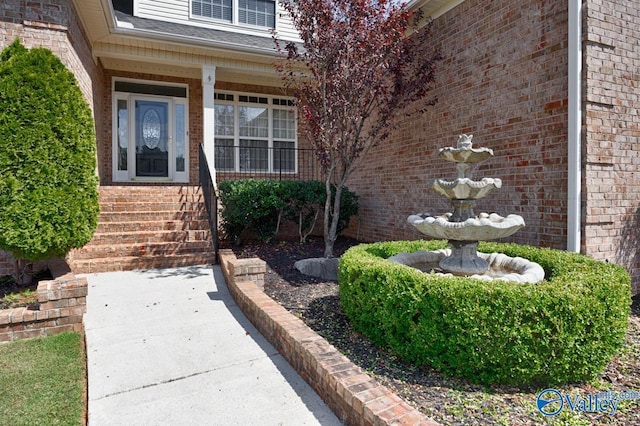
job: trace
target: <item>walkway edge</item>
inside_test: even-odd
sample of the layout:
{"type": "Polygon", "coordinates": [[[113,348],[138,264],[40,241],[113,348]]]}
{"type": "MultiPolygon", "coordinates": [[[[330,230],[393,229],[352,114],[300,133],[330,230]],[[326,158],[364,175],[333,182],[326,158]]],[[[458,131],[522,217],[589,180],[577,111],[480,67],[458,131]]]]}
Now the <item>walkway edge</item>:
{"type": "Polygon", "coordinates": [[[353,363],[303,322],[264,293],[260,287],[263,282],[266,265],[261,259],[237,259],[231,250],[226,249],[219,252],[220,265],[227,285],[232,296],[242,311],[254,325],[328,405],[340,420],[347,425],[411,425],[434,426],[440,425],[412,407],[353,363]]]}

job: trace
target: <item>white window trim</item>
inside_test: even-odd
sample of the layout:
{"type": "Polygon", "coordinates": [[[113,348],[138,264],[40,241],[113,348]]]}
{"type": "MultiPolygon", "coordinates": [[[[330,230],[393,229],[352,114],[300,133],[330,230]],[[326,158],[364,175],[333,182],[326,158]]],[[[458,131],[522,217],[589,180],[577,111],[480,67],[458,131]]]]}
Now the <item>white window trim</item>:
{"type": "Polygon", "coordinates": [[[226,135],[220,135],[214,134],[214,139],[233,139],[234,145],[234,169],[218,169],[219,173],[273,174],[278,173],[293,175],[298,173],[298,119],[295,107],[283,105],[274,105],[272,100],[276,99],[288,101],[293,101],[295,98],[283,96],[269,95],[256,93],[215,90],[214,96],[218,94],[233,95],[233,101],[214,99],[214,105],[230,105],[234,107],[234,133],[233,137],[226,135]],[[288,171],[274,170],[274,165],[273,152],[274,147],[273,126],[273,110],[281,110],[292,111],[294,115],[294,139],[276,138],[275,141],[292,142],[296,154],[294,158],[294,170],[288,171]],[[238,112],[240,106],[250,106],[267,108],[268,114],[268,134],[267,138],[255,137],[241,137],[239,125],[238,112]],[[252,170],[246,171],[240,169],[240,141],[245,139],[262,140],[267,140],[268,156],[268,170],[252,170]],[[239,97],[244,96],[263,98],[267,98],[267,103],[240,102],[239,97]]]}
{"type": "Polygon", "coordinates": [[[189,88],[187,84],[169,83],[151,80],[144,80],[125,78],[112,78],[112,97],[112,182],[150,182],[163,181],[179,183],[189,183],[190,163],[189,150],[190,146],[189,123],[189,88]],[[185,142],[185,170],[181,172],[176,171],[175,147],[169,160],[170,173],[168,178],[135,177],[135,160],[130,151],[135,129],[130,120],[132,104],[134,98],[138,99],[142,98],[163,100],[170,101],[172,106],[172,113],[169,118],[171,122],[170,127],[175,134],[176,128],[174,121],[175,117],[175,105],[180,104],[184,106],[185,122],[184,136],[185,142]],[[180,87],[186,89],[186,97],[177,97],[158,95],[154,95],[117,91],[115,89],[116,82],[125,82],[170,87],[180,87]],[[127,170],[118,170],[117,158],[118,152],[118,100],[126,100],[128,113],[127,127],[128,141],[127,170]]]}
{"type": "Polygon", "coordinates": [[[232,0],[232,20],[228,21],[223,19],[214,18],[193,14],[193,4],[192,0],[188,0],[189,6],[189,19],[196,21],[200,21],[209,23],[213,23],[217,26],[223,29],[225,28],[230,29],[239,27],[249,29],[251,33],[258,32],[265,33],[262,35],[271,36],[273,31],[277,31],[279,27],[278,19],[279,15],[278,10],[278,0],[274,0],[274,27],[261,26],[243,23],[238,20],[239,13],[238,12],[238,0],[232,0]]]}

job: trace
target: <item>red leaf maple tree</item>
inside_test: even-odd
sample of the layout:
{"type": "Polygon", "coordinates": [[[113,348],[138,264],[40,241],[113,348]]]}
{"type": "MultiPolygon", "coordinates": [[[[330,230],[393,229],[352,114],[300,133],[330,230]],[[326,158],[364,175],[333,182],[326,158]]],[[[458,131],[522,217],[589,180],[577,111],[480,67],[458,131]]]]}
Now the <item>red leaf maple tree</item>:
{"type": "Polygon", "coordinates": [[[274,36],[279,58],[275,66],[287,90],[295,97],[298,110],[304,122],[303,130],[315,150],[324,174],[327,194],[324,212],[324,227],[325,257],[333,257],[333,248],[337,235],[341,195],[349,177],[363,160],[372,147],[387,140],[394,125],[394,120],[406,111],[406,107],[419,100],[423,100],[422,105],[433,105],[437,100],[429,95],[433,88],[436,65],[441,56],[429,41],[429,24],[425,23],[421,11],[409,11],[405,4],[392,0],[281,0],[281,4],[290,16],[302,42],[282,43],[274,36]]]}

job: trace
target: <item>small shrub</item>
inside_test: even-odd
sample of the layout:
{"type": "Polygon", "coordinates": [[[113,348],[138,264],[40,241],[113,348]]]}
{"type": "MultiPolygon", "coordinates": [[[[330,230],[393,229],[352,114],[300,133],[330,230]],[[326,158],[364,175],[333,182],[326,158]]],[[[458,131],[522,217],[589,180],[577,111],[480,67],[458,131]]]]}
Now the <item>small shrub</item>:
{"type": "Polygon", "coordinates": [[[402,357],[418,365],[428,365],[447,374],[462,376],[479,383],[542,384],[556,384],[592,379],[601,371],[623,343],[630,309],[630,277],[624,268],[565,251],[502,243],[480,243],[479,251],[500,252],[512,257],[519,256],[538,263],[545,269],[546,279],[537,285],[497,281],[489,282],[461,277],[446,277],[423,273],[410,267],[389,262],[385,259],[400,252],[446,248],[444,241],[405,241],[361,245],[351,248],[341,258],[339,269],[340,300],[354,327],[365,334],[377,344],[391,348],[402,357]]]}
{"type": "MultiPolygon", "coordinates": [[[[227,237],[237,244],[241,243],[241,234],[246,230],[254,230],[261,241],[269,241],[276,235],[283,219],[293,220],[298,223],[300,238],[303,243],[313,229],[325,202],[326,194],[324,183],[317,181],[287,181],[246,179],[242,180],[220,182],[218,188],[222,206],[222,227],[227,237]]],[[[350,216],[357,213],[358,208],[356,195],[345,189],[342,196],[341,216],[338,233],[347,228],[350,216]]]]}

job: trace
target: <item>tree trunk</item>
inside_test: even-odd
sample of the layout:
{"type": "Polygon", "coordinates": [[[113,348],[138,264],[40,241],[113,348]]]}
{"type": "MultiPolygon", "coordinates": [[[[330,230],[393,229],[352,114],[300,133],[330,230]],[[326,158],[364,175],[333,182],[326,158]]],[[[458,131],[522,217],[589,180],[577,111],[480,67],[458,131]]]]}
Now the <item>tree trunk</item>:
{"type": "Polygon", "coordinates": [[[324,222],[323,226],[325,247],[324,256],[325,258],[329,258],[333,257],[333,248],[335,237],[332,241],[330,233],[331,225],[330,221],[331,217],[331,192],[330,173],[327,173],[327,177],[325,181],[326,194],[326,198],[324,212],[324,222]]]}
{"type": "Polygon", "coordinates": [[[330,175],[327,176],[326,183],[326,187],[327,199],[325,203],[324,226],[324,230],[325,250],[324,257],[329,258],[333,257],[333,252],[334,244],[337,238],[337,229],[340,216],[341,196],[344,186],[345,179],[339,179],[336,185],[335,196],[332,203],[331,201],[332,195],[331,190],[330,175]]]}
{"type": "Polygon", "coordinates": [[[33,263],[30,261],[22,259],[18,259],[15,261],[16,269],[16,281],[19,286],[25,286],[30,285],[33,281],[33,263]]]}

